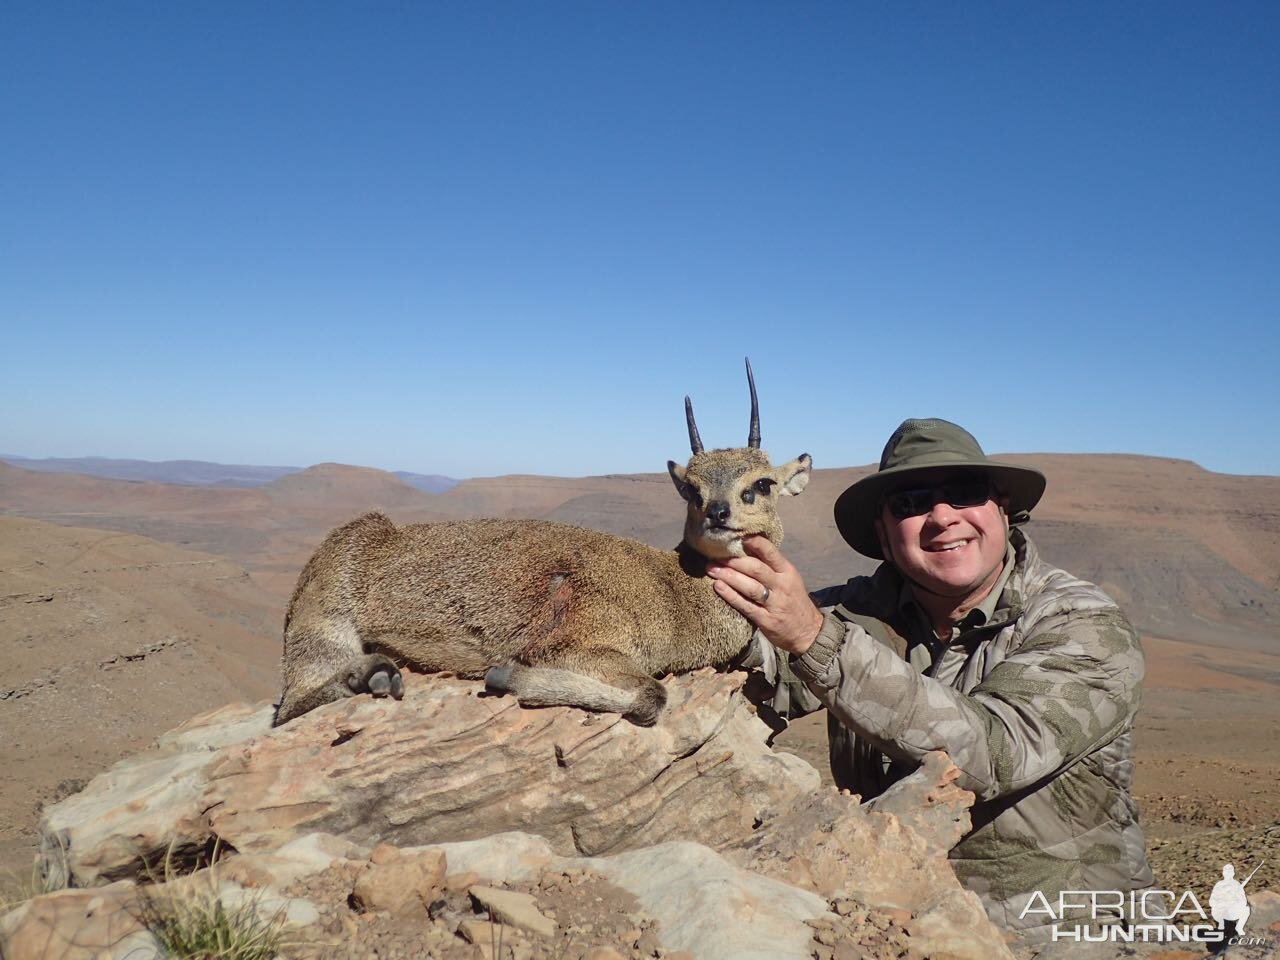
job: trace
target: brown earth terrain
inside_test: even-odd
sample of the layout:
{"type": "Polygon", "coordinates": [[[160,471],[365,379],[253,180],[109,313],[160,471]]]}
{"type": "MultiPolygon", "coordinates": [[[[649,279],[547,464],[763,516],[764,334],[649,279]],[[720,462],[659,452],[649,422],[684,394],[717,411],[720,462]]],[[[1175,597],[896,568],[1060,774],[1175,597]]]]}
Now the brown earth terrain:
{"type": "MultiPolygon", "coordinates": [[[[0,462],[0,761],[7,775],[0,797],[0,868],[21,873],[30,861],[37,808],[192,714],[231,700],[264,698],[276,693],[280,622],[297,572],[328,529],[368,509],[382,509],[400,523],[480,516],[539,517],[592,527],[665,547],[679,541],[684,514],[665,473],[568,479],[516,476],[469,480],[440,495],[421,492],[380,471],[326,463],[254,488],[181,486],[26,471],[0,462]]],[[[1149,671],[1145,705],[1138,722],[1136,786],[1157,879],[1168,888],[1206,891],[1227,861],[1246,872],[1265,859],[1255,884],[1275,888],[1280,879],[1280,478],[1215,475],[1187,462],[1145,457],[1036,454],[1004,457],[1045,471],[1050,488],[1028,531],[1051,561],[1097,582],[1120,601],[1145,637],[1149,671]]],[[[787,551],[815,588],[874,568],[841,541],[829,518],[835,495],[872,467],[817,470],[806,494],[782,507],[787,551]]],[[[810,716],[784,733],[779,742],[825,770],[823,719],[810,716]]]]}
{"type": "Polygon", "coordinates": [[[146,746],[153,737],[193,714],[232,700],[273,696],[277,687],[278,652],[269,639],[280,623],[278,603],[233,562],[134,535],[52,524],[15,517],[0,517],[0,766],[4,771],[4,787],[0,794],[0,872],[23,873],[32,856],[36,807],[73,790],[106,766],[146,746]]]}

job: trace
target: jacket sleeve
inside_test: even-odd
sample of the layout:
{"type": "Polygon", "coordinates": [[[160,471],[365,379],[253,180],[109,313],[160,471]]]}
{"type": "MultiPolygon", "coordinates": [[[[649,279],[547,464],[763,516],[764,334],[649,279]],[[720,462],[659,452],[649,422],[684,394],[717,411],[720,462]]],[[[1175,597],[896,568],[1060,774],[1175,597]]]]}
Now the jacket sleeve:
{"type": "Polygon", "coordinates": [[[1058,613],[1037,623],[1017,648],[966,695],[919,672],[857,626],[828,614],[816,641],[803,655],[790,657],[792,670],[844,725],[897,759],[920,761],[931,750],[945,750],[963,774],[959,783],[985,801],[1024,788],[1056,774],[1113,737],[1130,722],[1138,706],[1145,661],[1137,637],[1124,615],[1114,606],[1058,613]]]}
{"type": "Polygon", "coordinates": [[[758,670],[773,690],[767,701],[771,708],[783,719],[792,720],[824,708],[824,704],[793,671],[787,657],[774,648],[757,629],[746,648],[730,665],[733,669],[758,670]]]}
{"type": "MultiPolygon", "coordinates": [[[[805,681],[793,671],[789,658],[774,648],[757,629],[746,648],[730,665],[736,669],[759,670],[773,689],[773,695],[768,701],[773,710],[781,717],[790,721],[824,708],[824,702],[809,689],[805,681]]],[[[829,608],[838,601],[842,586],[834,586],[810,594],[811,598],[819,608],[829,608]]]]}

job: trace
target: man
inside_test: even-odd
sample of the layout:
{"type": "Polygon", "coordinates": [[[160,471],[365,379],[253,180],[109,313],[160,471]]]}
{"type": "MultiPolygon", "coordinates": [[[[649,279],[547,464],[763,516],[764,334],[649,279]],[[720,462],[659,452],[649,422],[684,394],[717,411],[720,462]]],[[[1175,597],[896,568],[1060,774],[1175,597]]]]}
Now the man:
{"type": "Polygon", "coordinates": [[[1037,470],[989,460],[971,434],[951,422],[935,420],[905,420],[888,441],[877,472],[853,484],[835,502],[836,527],[856,551],[884,562],[874,574],[809,595],[797,570],[763,537],[746,541],[747,555],[709,568],[721,596],[755,623],[768,644],[757,644],[761,660],[778,668],[774,708],[791,717],[825,705],[835,782],[869,800],[915,767],[928,751],[945,750],[961,771],[958,784],[976,794],[971,830],[949,854],[961,882],[981,896],[993,921],[1008,928],[1027,929],[1051,922],[1040,904],[1028,914],[1029,896],[1038,891],[1056,908],[1059,890],[1125,891],[1153,883],[1130,789],[1132,725],[1145,664],[1135,631],[1103,591],[1041,561],[1035,547],[1020,529],[1046,488],[1037,470]]]}

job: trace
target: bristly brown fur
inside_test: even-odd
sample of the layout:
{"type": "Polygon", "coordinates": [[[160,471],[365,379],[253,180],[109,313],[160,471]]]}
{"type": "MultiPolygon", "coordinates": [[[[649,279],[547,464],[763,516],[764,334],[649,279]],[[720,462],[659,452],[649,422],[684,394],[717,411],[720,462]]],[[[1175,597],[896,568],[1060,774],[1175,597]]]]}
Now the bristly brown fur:
{"type": "Polygon", "coordinates": [[[808,454],[775,469],[763,451],[749,447],[695,452],[684,467],[669,462],[671,478],[688,505],[684,539],[675,551],[663,551],[613,535],[546,521],[488,519],[398,527],[380,513],[368,513],[331,532],[301,572],[285,621],[282,699],[275,720],[280,725],[327,702],[365,692],[399,698],[404,692],[399,666],[487,679],[491,687],[513,691],[525,705],[565,704],[621,713],[638,725],[655,723],[666,699],[660,675],[727,663],[749,642],[751,623],[719,599],[705,573],[705,559],[742,555],[741,538],[757,532],[780,544],[783,532],[776,511],[778,496],[799,494],[812,471],[808,454]]]}

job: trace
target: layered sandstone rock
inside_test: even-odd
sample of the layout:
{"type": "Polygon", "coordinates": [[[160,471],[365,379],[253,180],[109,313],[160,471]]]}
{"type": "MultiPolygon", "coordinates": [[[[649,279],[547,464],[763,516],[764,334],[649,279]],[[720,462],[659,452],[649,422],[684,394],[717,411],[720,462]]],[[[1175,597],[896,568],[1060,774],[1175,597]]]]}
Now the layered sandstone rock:
{"type": "Polygon", "coordinates": [[[478,683],[409,675],[405,698],[399,702],[359,697],[326,706],[273,730],[270,707],[231,706],[196,718],[159,740],[151,750],[116,765],[78,794],[49,809],[41,823],[43,865],[54,886],[83,886],[140,875],[166,855],[189,858],[219,842],[241,852],[268,851],[307,833],[324,832],[362,843],[408,845],[475,839],[508,829],[544,835],[559,854],[599,854],[685,838],[717,848],[747,835],[760,814],[818,786],[817,772],[794,756],[772,752],[765,743],[767,732],[738,694],[744,675],[708,671],[669,680],[669,703],[658,726],[641,729],[616,716],[566,708],[522,709],[513,698],[486,696],[478,683]]]}
{"type": "Polygon", "coordinates": [[[768,731],[738,692],[744,675],[703,672],[668,680],[669,706],[653,729],[570,708],[522,709],[510,699],[487,696],[476,683],[411,675],[401,703],[360,697],[327,706],[274,730],[269,706],[234,706],[197,717],[47,811],[42,824],[44,871],[57,886],[90,887],[123,880],[94,893],[97,925],[66,937],[84,895],[76,890],[40,897],[0,921],[0,950],[31,941],[50,945],[46,960],[81,956],[63,943],[109,958],[147,938],[130,909],[131,881],[156,878],[156,864],[192,864],[216,854],[220,862],[155,888],[264,904],[290,926],[290,942],[323,952],[345,941],[351,954],[467,956],[500,928],[511,957],[587,956],[592,949],[635,959],[673,951],[700,958],[840,958],[868,955],[986,959],[1009,956],[1004,940],[950,870],[945,853],[967,828],[971,795],[954,787],[955,770],[944,755],[931,756],[916,774],[871,805],[819,785],[818,774],[800,759],[768,748],[768,731]],[[597,896],[613,906],[589,913],[597,896]]]}

